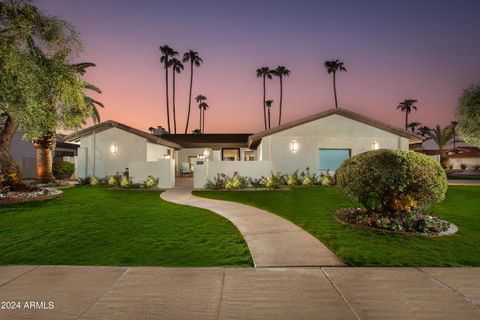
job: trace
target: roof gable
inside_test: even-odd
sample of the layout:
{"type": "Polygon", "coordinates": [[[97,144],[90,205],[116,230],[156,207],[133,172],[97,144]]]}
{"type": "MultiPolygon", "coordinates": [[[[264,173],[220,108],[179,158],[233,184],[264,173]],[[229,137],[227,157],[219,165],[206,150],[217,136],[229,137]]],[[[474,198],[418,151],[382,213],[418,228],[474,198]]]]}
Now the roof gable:
{"type": "Polygon", "coordinates": [[[248,144],[249,148],[256,148],[260,142],[262,138],[279,132],[305,124],[317,120],[333,115],[339,115],[354,120],[400,136],[419,142],[424,140],[424,138],[418,135],[409,132],[405,130],[363,115],[341,108],[337,108],[335,109],[331,109],[301,119],[286,123],[274,128],[257,133],[249,137],[248,144]]]}

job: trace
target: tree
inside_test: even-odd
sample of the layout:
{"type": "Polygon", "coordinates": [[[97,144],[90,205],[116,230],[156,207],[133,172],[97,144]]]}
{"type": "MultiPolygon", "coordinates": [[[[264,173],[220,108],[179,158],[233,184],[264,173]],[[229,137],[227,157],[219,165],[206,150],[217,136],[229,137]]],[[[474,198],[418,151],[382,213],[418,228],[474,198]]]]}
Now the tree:
{"type": "Polygon", "coordinates": [[[164,45],[159,47],[159,49],[162,55],[160,59],[160,63],[163,63],[165,71],[165,83],[166,101],[166,105],[167,123],[168,131],[171,132],[170,121],[169,105],[168,86],[168,77],[169,59],[173,57],[178,55],[178,52],[174,50],[170,47],[168,45],[164,45]]]}
{"type": "Polygon", "coordinates": [[[201,134],[202,133],[200,129],[195,129],[191,132],[194,134],[201,134]]]}
{"type": "Polygon", "coordinates": [[[185,130],[185,134],[187,134],[188,130],[190,116],[191,110],[192,87],[193,85],[193,74],[194,66],[199,67],[203,62],[202,58],[199,57],[198,52],[191,50],[190,50],[185,53],[184,54],[183,59],[183,63],[190,62],[190,81],[189,100],[187,118],[185,130]]]}
{"type": "Polygon", "coordinates": [[[201,106],[201,105],[207,98],[203,95],[197,95],[197,97],[195,98],[199,108],[200,113],[199,128],[201,134],[203,132],[202,129],[203,126],[202,125],[203,110],[201,106]]]}
{"type": "Polygon", "coordinates": [[[278,124],[280,127],[281,123],[282,114],[283,100],[283,77],[288,77],[291,73],[290,69],[289,71],[285,66],[277,66],[277,67],[273,72],[273,74],[279,78],[280,86],[280,93],[279,112],[279,117],[278,124]]]}
{"type": "Polygon", "coordinates": [[[175,74],[177,73],[181,73],[181,72],[184,68],[184,66],[181,61],[176,58],[172,58],[169,62],[170,66],[172,69],[172,105],[173,113],[174,131],[175,135],[177,133],[176,126],[176,116],[175,97],[175,74]]]}
{"type": "Polygon", "coordinates": [[[267,100],[265,103],[266,107],[268,111],[267,117],[268,121],[268,129],[272,128],[271,127],[271,115],[270,110],[272,106],[273,102],[273,100],[267,100]]]}
{"type": "Polygon", "coordinates": [[[268,68],[270,67],[261,67],[256,70],[256,74],[258,78],[262,78],[263,80],[263,103],[264,123],[264,127],[266,131],[267,129],[267,124],[266,105],[266,79],[272,79],[272,71],[268,68]]]}
{"type": "MultiPolygon", "coordinates": [[[[94,124],[101,123],[101,118],[97,106],[103,108],[105,107],[102,102],[98,101],[91,97],[84,94],[84,99],[86,106],[92,108],[92,113],[91,117],[94,123],[94,124]]],[[[79,74],[83,76],[86,72],[87,68],[97,66],[93,63],[89,62],[84,62],[80,63],[71,65],[79,74]]],[[[88,82],[84,81],[84,88],[95,92],[98,94],[102,93],[101,89],[92,84],[88,82]]]]}
{"type": "Polygon", "coordinates": [[[410,131],[413,133],[415,133],[415,129],[422,124],[419,122],[410,122],[407,127],[412,130],[410,131]]]}
{"type": "Polygon", "coordinates": [[[419,134],[425,137],[431,130],[429,127],[425,126],[421,126],[418,130],[418,134],[419,134]]]}
{"type": "Polygon", "coordinates": [[[81,44],[78,34],[70,24],[58,18],[41,13],[30,1],[18,0],[7,2],[0,2],[0,111],[3,120],[0,135],[0,175],[8,180],[7,184],[13,185],[18,184],[21,180],[19,171],[9,152],[12,137],[18,128],[22,132],[24,140],[33,140],[41,137],[48,132],[59,128],[70,129],[80,124],[89,113],[82,97],[83,83],[78,74],[66,63],[72,53],[76,53],[81,49],[81,44]]]}
{"type": "Polygon", "coordinates": [[[205,112],[209,107],[209,105],[205,102],[201,102],[199,105],[199,107],[202,114],[203,112],[202,123],[201,129],[202,133],[205,133],[205,112]]]}
{"type": "Polygon", "coordinates": [[[457,113],[458,125],[456,130],[463,141],[475,146],[480,147],[480,84],[471,87],[465,90],[459,100],[459,104],[457,108],[457,113]]]}
{"type": "Polygon", "coordinates": [[[413,99],[405,99],[398,104],[397,109],[398,110],[402,110],[400,111],[405,112],[405,130],[409,129],[408,128],[408,116],[413,110],[417,110],[417,108],[415,105],[417,102],[417,100],[413,99]]]}
{"type": "Polygon", "coordinates": [[[437,144],[439,152],[440,159],[440,163],[444,169],[447,167],[448,156],[443,148],[453,139],[453,129],[449,126],[442,128],[438,125],[437,125],[427,133],[427,140],[431,139],[437,144]]]}
{"type": "Polygon", "coordinates": [[[331,60],[325,61],[324,66],[326,69],[328,74],[333,74],[333,84],[335,103],[335,108],[338,108],[337,96],[336,85],[336,73],[342,71],[346,72],[348,70],[344,67],[344,63],[337,59],[333,60],[331,60]]]}
{"type": "Polygon", "coordinates": [[[449,126],[452,130],[452,136],[453,148],[456,148],[456,142],[459,142],[457,134],[457,130],[456,130],[458,123],[457,121],[451,121],[450,125],[449,126]]]}

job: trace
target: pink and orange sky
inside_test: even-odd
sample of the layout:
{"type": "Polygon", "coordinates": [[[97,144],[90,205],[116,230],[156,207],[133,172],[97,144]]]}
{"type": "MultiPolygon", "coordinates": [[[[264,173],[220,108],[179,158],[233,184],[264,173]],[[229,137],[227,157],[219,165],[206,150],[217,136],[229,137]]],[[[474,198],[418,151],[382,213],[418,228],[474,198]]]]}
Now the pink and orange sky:
{"type": "MultiPolygon", "coordinates": [[[[104,93],[96,97],[107,107],[99,112],[103,120],[115,120],[146,131],[151,126],[166,125],[164,71],[159,62],[159,45],[168,44],[182,54],[189,48],[199,52],[205,63],[195,70],[193,95],[204,94],[210,107],[206,115],[206,132],[256,132],[263,129],[262,82],[254,75],[257,67],[285,65],[293,72],[284,82],[284,121],[290,121],[334,107],[331,76],[326,73],[322,63],[327,59],[338,58],[344,62],[349,72],[338,74],[337,87],[340,106],[401,127],[405,117],[394,107],[405,98],[417,98],[419,110],[409,118],[427,125],[446,124],[453,120],[458,99],[464,88],[480,81],[480,19],[476,16],[480,9],[479,1],[306,1],[169,1],[39,0],[35,3],[45,12],[62,17],[75,25],[85,43],[85,50],[77,60],[94,62],[98,67],[88,70],[87,79],[102,89],[104,93]]],[[[188,99],[189,73],[187,69],[177,77],[177,128],[181,133],[184,129],[188,99]]],[[[274,100],[272,112],[275,124],[278,116],[279,85],[277,78],[267,83],[267,98],[274,100]]],[[[198,109],[194,103],[189,131],[198,128],[198,109]]]]}

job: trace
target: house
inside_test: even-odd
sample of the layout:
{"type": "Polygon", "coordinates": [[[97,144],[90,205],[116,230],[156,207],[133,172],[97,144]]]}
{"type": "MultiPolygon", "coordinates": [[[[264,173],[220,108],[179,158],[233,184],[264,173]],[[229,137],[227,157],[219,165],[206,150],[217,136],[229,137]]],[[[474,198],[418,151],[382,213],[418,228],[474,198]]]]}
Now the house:
{"type": "Polygon", "coordinates": [[[255,178],[269,175],[271,171],[287,173],[309,167],[312,172],[335,171],[345,158],[370,150],[382,148],[408,150],[411,143],[421,142],[423,138],[407,131],[351,111],[339,108],[332,109],[267,130],[254,134],[241,133],[237,134],[170,134],[160,130],[152,134],[112,121],[108,121],[77,132],[67,137],[66,141],[79,143],[77,172],[79,177],[93,176],[102,177],[127,170],[134,181],[140,181],[150,174],[160,178],[162,187],[172,187],[175,183],[175,176],[186,174],[193,174],[195,187],[203,187],[207,179],[211,179],[218,173],[232,174],[237,171],[242,175],[255,178]]]}
{"type": "MultiPolygon", "coordinates": [[[[457,170],[462,169],[473,170],[480,167],[480,148],[475,147],[462,142],[456,142],[455,146],[451,143],[447,144],[444,148],[444,152],[446,157],[448,158],[447,162],[447,166],[451,169],[457,170]]],[[[440,162],[440,154],[437,146],[432,143],[432,141],[425,141],[424,143],[416,146],[412,146],[411,149],[417,152],[425,154],[434,159],[440,162]]]]}

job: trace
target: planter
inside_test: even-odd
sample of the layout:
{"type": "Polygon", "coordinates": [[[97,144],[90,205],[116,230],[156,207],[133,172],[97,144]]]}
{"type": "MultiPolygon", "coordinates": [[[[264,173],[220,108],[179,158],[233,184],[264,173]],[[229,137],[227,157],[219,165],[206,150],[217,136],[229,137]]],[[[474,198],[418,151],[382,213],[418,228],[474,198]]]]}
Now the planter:
{"type": "Polygon", "coordinates": [[[42,201],[62,197],[63,195],[63,191],[57,189],[51,188],[46,188],[40,191],[26,192],[13,192],[6,194],[0,195],[0,205],[19,203],[25,202],[38,201],[42,201]]]}

